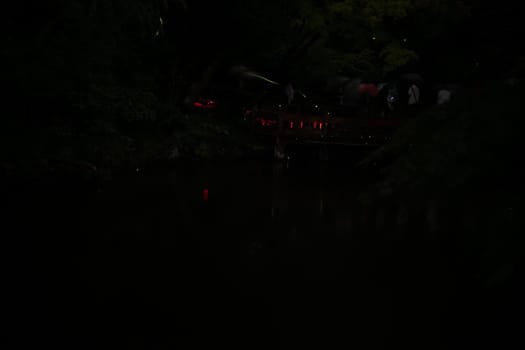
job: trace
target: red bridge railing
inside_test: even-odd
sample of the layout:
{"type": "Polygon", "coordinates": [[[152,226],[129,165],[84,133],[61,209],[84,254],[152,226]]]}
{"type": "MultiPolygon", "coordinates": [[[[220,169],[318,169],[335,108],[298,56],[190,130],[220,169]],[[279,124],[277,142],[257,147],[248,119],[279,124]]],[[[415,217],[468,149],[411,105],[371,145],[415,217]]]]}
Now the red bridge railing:
{"type": "Polygon", "coordinates": [[[278,137],[288,143],[335,143],[358,144],[368,145],[375,144],[381,144],[390,139],[393,133],[402,123],[402,119],[395,119],[375,117],[359,117],[333,116],[328,114],[322,115],[313,115],[267,110],[261,110],[251,114],[252,125],[257,134],[278,137]]]}

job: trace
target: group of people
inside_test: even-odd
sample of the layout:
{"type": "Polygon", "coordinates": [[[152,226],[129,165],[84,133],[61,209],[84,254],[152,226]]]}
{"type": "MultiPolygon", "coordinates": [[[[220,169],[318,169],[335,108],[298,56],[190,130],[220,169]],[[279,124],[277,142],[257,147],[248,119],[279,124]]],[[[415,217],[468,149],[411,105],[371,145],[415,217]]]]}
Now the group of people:
{"type": "Polygon", "coordinates": [[[359,80],[347,83],[340,88],[339,105],[350,107],[356,113],[378,114],[384,117],[392,116],[396,114],[415,115],[423,104],[427,105],[431,104],[444,105],[450,102],[454,93],[454,89],[446,86],[436,87],[432,89],[428,89],[423,82],[422,78],[414,74],[411,80],[402,78],[394,82],[388,83],[380,83],[360,81],[359,80]]]}
{"type": "MultiPolygon", "coordinates": [[[[451,85],[436,86],[432,88],[427,87],[422,77],[417,74],[407,74],[392,82],[379,83],[360,79],[346,79],[338,84],[337,99],[329,104],[337,105],[340,110],[349,115],[366,115],[388,117],[405,115],[410,116],[416,114],[423,105],[444,105],[449,103],[457,92],[458,88],[451,85]]],[[[290,105],[299,102],[297,90],[290,82],[284,85],[285,104],[290,105]]]]}

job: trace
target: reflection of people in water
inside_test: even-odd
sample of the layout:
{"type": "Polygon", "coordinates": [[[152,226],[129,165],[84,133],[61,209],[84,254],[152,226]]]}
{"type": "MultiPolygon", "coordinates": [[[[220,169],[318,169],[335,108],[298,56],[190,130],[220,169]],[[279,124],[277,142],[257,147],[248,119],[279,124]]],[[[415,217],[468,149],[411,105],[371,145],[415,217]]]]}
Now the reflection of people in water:
{"type": "Polygon", "coordinates": [[[285,153],[285,145],[283,145],[279,137],[277,137],[276,140],[274,147],[274,157],[277,159],[281,160],[285,159],[286,154],[285,153]]]}

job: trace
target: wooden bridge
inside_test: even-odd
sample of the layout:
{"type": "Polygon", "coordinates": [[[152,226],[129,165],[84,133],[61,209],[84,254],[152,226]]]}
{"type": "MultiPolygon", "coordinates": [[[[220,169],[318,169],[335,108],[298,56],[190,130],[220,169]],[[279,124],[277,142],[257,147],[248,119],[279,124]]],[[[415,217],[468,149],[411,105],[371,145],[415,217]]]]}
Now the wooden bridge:
{"type": "Polygon", "coordinates": [[[257,134],[274,138],[275,144],[275,157],[284,158],[286,147],[293,144],[307,144],[336,145],[362,147],[370,147],[379,146],[390,140],[395,130],[402,125],[403,119],[384,118],[366,115],[350,117],[346,116],[333,116],[328,113],[315,115],[309,114],[290,113],[272,110],[261,110],[252,114],[251,119],[253,127],[257,134]]]}

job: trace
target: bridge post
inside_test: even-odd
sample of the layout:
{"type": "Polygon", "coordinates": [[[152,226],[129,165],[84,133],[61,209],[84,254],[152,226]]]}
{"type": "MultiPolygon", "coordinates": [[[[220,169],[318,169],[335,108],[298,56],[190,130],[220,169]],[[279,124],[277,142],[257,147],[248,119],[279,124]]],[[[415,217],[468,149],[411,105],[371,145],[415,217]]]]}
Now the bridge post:
{"type": "Polygon", "coordinates": [[[283,132],[284,124],[284,119],[283,117],[284,113],[282,112],[278,112],[278,134],[281,134],[283,132]]]}
{"type": "Polygon", "coordinates": [[[274,157],[279,160],[283,160],[285,157],[285,144],[282,142],[281,135],[283,133],[284,123],[283,112],[279,112],[278,115],[278,128],[274,146],[274,157]]]}

